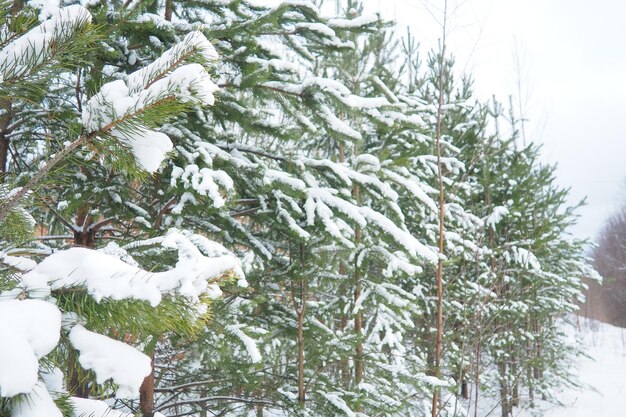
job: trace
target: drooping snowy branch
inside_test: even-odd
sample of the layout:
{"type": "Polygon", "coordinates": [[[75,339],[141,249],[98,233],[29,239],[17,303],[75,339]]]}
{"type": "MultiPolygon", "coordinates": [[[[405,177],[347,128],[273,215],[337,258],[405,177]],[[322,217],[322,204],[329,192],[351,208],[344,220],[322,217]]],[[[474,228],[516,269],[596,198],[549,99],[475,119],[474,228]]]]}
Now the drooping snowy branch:
{"type": "Polygon", "coordinates": [[[215,59],[217,56],[212,46],[200,32],[192,32],[183,41],[164,53],[160,59],[130,75],[127,81],[118,80],[105,84],[98,94],[94,95],[83,108],[82,122],[88,133],[96,132],[109,133],[129,146],[139,165],[148,172],[155,172],[173,146],[170,139],[164,134],[153,129],[156,122],[147,116],[150,112],[168,105],[172,101],[184,104],[195,104],[203,106],[214,105],[214,92],[218,89],[202,65],[196,63],[180,64],[198,55],[206,59],[215,59]]]}
{"type": "Polygon", "coordinates": [[[25,34],[17,38],[0,50],[0,84],[24,75],[50,59],[59,43],[67,43],[79,29],[91,21],[91,15],[85,8],[79,5],[73,5],[60,9],[49,19],[40,24],[25,34]]]}

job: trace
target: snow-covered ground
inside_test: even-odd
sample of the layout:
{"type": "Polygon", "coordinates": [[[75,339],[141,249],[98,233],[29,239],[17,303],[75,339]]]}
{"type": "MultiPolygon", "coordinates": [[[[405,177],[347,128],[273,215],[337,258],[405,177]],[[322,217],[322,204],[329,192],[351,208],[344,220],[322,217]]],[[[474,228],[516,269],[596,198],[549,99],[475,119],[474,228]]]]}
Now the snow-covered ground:
{"type": "Polygon", "coordinates": [[[620,328],[593,320],[580,318],[579,333],[584,345],[584,350],[590,358],[582,357],[578,358],[578,372],[580,380],[585,386],[579,390],[569,389],[563,392],[561,398],[566,407],[546,409],[542,416],[549,417],[619,417],[626,416],[626,329],[620,328]]]}

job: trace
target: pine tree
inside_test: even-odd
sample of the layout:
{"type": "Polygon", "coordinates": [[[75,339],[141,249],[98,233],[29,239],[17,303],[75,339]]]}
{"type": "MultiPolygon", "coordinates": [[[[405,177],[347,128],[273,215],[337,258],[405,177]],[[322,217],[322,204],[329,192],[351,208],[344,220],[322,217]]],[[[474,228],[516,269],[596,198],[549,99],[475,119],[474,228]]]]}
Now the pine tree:
{"type": "MultiPolygon", "coordinates": [[[[18,77],[0,84],[0,148],[4,199],[0,212],[3,307],[12,318],[27,308],[54,319],[48,349],[32,345],[30,384],[17,395],[6,391],[0,370],[2,412],[33,415],[32,405],[52,410],[105,413],[110,407],[148,417],[190,415],[429,415],[433,391],[441,389],[445,405],[439,414],[455,416],[485,393],[501,399],[503,415],[510,414],[524,389],[531,397],[545,396],[564,379],[569,348],[560,334],[557,319],[572,311],[580,290],[579,275],[588,272],[580,242],[562,237],[575,209],[564,207],[565,192],[554,185],[554,169],[539,165],[537,147],[516,148],[514,138],[490,130],[502,114],[474,100],[469,79],[455,80],[453,62],[431,52],[422,68],[414,38],[405,38],[401,56],[390,26],[375,16],[363,16],[358,2],[351,1],[341,17],[327,18],[309,1],[288,1],[270,9],[251,1],[166,1],[91,2],[62,9],[5,6],[3,16],[9,43],[28,36],[41,18],[45,25],[67,12],[80,17],[38,54],[24,52],[25,70],[10,63],[11,55],[5,53],[4,77],[18,77]],[[437,131],[440,137],[446,198],[444,282],[446,289],[441,377],[436,379],[434,316],[438,231],[437,131]],[[116,373],[122,360],[112,363],[113,373],[104,374],[89,341],[118,348],[132,372],[116,373]],[[53,389],[57,406],[20,400],[28,393],[43,399],[53,389]],[[442,96],[441,129],[436,122],[438,96],[442,96]]],[[[35,343],[21,333],[11,337],[17,343],[35,343]]]]}
{"type": "MultiPolygon", "coordinates": [[[[59,184],[81,172],[84,177],[90,165],[140,181],[147,172],[156,172],[171,146],[170,138],[153,130],[191,106],[213,105],[214,84],[201,64],[216,57],[212,45],[198,32],[193,32],[151,64],[129,75],[127,79],[106,83],[84,103],[80,102],[81,79],[72,76],[88,66],[86,54],[96,47],[94,42],[101,36],[86,8],[76,5],[39,13],[31,8],[14,9],[6,2],[3,6],[5,35],[0,61],[2,72],[2,99],[11,125],[4,140],[18,138],[29,145],[16,146],[3,171],[5,200],[0,208],[2,226],[3,300],[0,304],[5,321],[2,330],[5,336],[2,349],[1,412],[15,416],[40,415],[55,416],[99,412],[109,409],[105,403],[84,398],[114,395],[121,399],[137,395],[144,378],[151,372],[151,359],[133,346],[141,347],[148,352],[159,338],[172,332],[179,338],[193,338],[205,325],[209,297],[219,293],[217,284],[241,274],[238,261],[221,246],[193,233],[171,229],[161,237],[142,242],[137,234],[128,247],[109,245],[100,252],[85,247],[57,248],[32,240],[35,225],[45,234],[57,227],[53,224],[38,224],[32,213],[53,215],[74,232],[74,242],[93,248],[96,233],[105,230],[87,227],[111,223],[94,210],[86,213],[95,220],[89,224],[71,224],[50,204],[67,190],[43,185],[59,184]],[[144,266],[155,266],[164,272],[152,272],[139,266],[128,250],[144,247],[144,266]],[[75,236],[91,232],[91,240],[78,240],[75,236]],[[46,208],[34,210],[31,198],[46,208]],[[65,94],[75,84],[76,95],[65,94]],[[82,168],[74,165],[76,160],[83,162],[82,168]],[[155,253],[162,255],[154,265],[155,253]]],[[[77,192],[69,203],[55,205],[70,207],[89,205],[77,192]]]]}

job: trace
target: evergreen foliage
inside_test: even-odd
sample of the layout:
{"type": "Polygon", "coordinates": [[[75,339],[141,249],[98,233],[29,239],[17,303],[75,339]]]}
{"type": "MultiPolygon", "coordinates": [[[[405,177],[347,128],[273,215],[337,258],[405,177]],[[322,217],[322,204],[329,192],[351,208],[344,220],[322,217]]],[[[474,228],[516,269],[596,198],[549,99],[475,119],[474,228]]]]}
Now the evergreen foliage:
{"type": "Polygon", "coordinates": [[[538,163],[538,146],[517,147],[514,119],[509,133],[500,132],[502,112],[498,105],[475,101],[469,79],[454,80],[453,62],[433,51],[422,64],[412,35],[398,41],[389,23],[365,15],[354,0],[340,17],[328,18],[310,1],[286,1],[271,9],[251,0],[153,1],[63,1],[60,10],[51,3],[14,1],[1,3],[0,84],[0,194],[0,308],[11,322],[26,310],[36,323],[49,310],[52,330],[44,345],[11,324],[0,328],[8,337],[5,359],[32,365],[22,387],[6,381],[0,366],[0,415],[101,416],[112,407],[127,415],[157,416],[216,415],[388,416],[429,415],[433,389],[444,388],[443,416],[460,416],[485,395],[498,400],[506,417],[517,407],[532,407],[537,398],[550,398],[558,384],[569,383],[568,357],[576,352],[558,329],[582,295],[581,278],[593,272],[582,255],[583,243],[566,235],[576,210],[565,205],[567,191],[555,186],[554,168],[538,163]],[[442,378],[434,377],[437,242],[439,237],[436,129],[439,77],[443,76],[442,160],[446,203],[444,281],[444,349],[442,378]],[[26,358],[11,349],[21,343],[33,351],[26,358]]]}

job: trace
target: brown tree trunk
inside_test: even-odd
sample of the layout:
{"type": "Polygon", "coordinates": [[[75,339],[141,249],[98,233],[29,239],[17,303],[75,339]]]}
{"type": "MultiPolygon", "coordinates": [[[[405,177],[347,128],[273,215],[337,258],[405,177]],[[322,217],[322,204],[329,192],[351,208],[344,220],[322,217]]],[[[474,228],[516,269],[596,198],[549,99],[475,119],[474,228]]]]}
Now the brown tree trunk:
{"type": "Polygon", "coordinates": [[[308,296],[307,291],[307,281],[304,273],[305,269],[305,251],[304,244],[300,241],[299,248],[299,252],[300,262],[302,270],[302,274],[300,278],[300,306],[298,308],[294,293],[292,293],[293,303],[297,313],[298,326],[297,343],[297,351],[298,373],[297,377],[298,389],[298,401],[301,407],[304,407],[306,398],[305,399],[304,368],[304,339],[303,328],[308,296]]]}
{"type": "MultiPolygon", "coordinates": [[[[444,192],[443,171],[441,149],[441,144],[443,109],[443,100],[444,58],[446,46],[447,0],[444,1],[441,51],[439,59],[439,67],[438,82],[439,86],[438,97],[436,139],[437,165],[437,171],[439,194],[439,225],[438,248],[439,256],[436,279],[437,299],[436,338],[435,345],[435,377],[441,378],[441,364],[443,329],[443,264],[444,242],[445,197],[444,192]]],[[[437,417],[438,413],[440,397],[440,388],[436,386],[433,392],[431,415],[433,417],[437,417]]]]}
{"type": "Polygon", "coordinates": [[[154,417],[154,391],[155,387],[154,364],[154,351],[150,354],[151,362],[151,372],[144,380],[140,388],[140,409],[142,417],[154,417]]]}
{"type": "Polygon", "coordinates": [[[12,106],[10,101],[3,98],[0,102],[0,109],[4,110],[4,114],[0,118],[0,183],[4,183],[8,167],[9,140],[7,136],[9,133],[8,129],[12,116],[12,106]]]}
{"type": "Polygon", "coordinates": [[[93,219],[89,212],[89,206],[83,206],[78,211],[76,217],[76,224],[78,227],[73,231],[74,235],[74,245],[94,249],[95,247],[95,230],[91,227],[93,223],[93,219]]]}
{"type": "Polygon", "coordinates": [[[298,372],[298,401],[301,406],[304,406],[305,402],[304,377],[304,342],[303,329],[304,313],[302,308],[298,313],[298,327],[297,344],[298,352],[297,350],[298,372]]]}
{"type": "MultiPolygon", "coordinates": [[[[348,357],[345,357],[340,360],[339,365],[341,373],[342,384],[346,389],[349,385],[351,380],[351,373],[349,367],[349,362],[348,357]]],[[[338,146],[338,162],[343,163],[345,160],[345,150],[344,145],[340,143],[338,146]]],[[[342,313],[339,326],[342,332],[346,329],[349,319],[347,315],[342,313]]],[[[348,274],[346,266],[342,259],[339,264],[339,275],[343,277],[348,274]]],[[[342,296],[346,294],[348,290],[347,285],[343,284],[340,287],[340,293],[342,296]]]]}
{"type": "MultiPolygon", "coordinates": [[[[361,309],[354,315],[354,327],[357,340],[356,342],[354,362],[355,363],[354,384],[357,389],[359,385],[363,380],[364,376],[364,360],[363,335],[363,313],[361,309]]],[[[358,264],[358,254],[354,261],[354,301],[355,306],[362,294],[362,280],[358,264]]],[[[358,205],[360,203],[360,187],[356,183],[353,187],[353,196],[358,205]]],[[[362,237],[361,229],[357,226],[354,231],[354,238],[357,248],[362,237]]],[[[360,402],[355,408],[355,412],[364,412],[363,407],[360,402]]],[[[360,152],[355,144],[354,152],[355,156],[360,152]]]]}
{"type": "Polygon", "coordinates": [[[8,153],[9,147],[9,143],[4,134],[0,131],[0,183],[4,183],[7,171],[8,153]]]}
{"type": "Polygon", "coordinates": [[[171,21],[172,19],[174,5],[173,4],[173,0],[166,0],[165,5],[165,12],[164,17],[166,21],[171,21]]]}
{"type": "Polygon", "coordinates": [[[462,376],[461,385],[461,397],[464,399],[469,399],[469,393],[467,380],[466,380],[464,375],[462,376]]]}
{"type": "Polygon", "coordinates": [[[500,378],[500,401],[502,417],[510,417],[511,406],[509,400],[509,391],[508,386],[506,382],[506,365],[504,361],[498,361],[498,370],[500,378]]]}
{"type": "Polygon", "coordinates": [[[13,16],[14,16],[22,10],[24,3],[24,1],[22,0],[13,0],[11,8],[11,12],[13,16]]]}
{"type": "MultiPolygon", "coordinates": [[[[363,313],[361,309],[354,315],[354,324],[357,341],[355,352],[355,379],[354,381],[356,387],[363,381],[364,373],[364,353],[362,337],[363,327],[363,313]]],[[[362,294],[362,281],[357,261],[355,258],[354,273],[355,288],[354,291],[354,302],[356,304],[362,294]]],[[[361,230],[357,227],[355,230],[355,241],[358,243],[361,239],[361,230]]],[[[355,193],[358,201],[359,187],[355,185],[355,193]]],[[[356,411],[363,411],[358,406],[356,411]]]]}
{"type": "MultiPolygon", "coordinates": [[[[341,379],[343,387],[346,388],[349,386],[351,379],[348,357],[344,357],[339,361],[339,366],[341,374],[341,379]]],[[[343,333],[348,325],[348,316],[342,313],[340,318],[339,327],[343,333]]],[[[347,273],[346,267],[344,263],[340,262],[339,268],[339,272],[340,276],[345,276],[347,273]]],[[[341,285],[340,290],[340,294],[345,294],[346,290],[345,285],[341,285]]]]}

